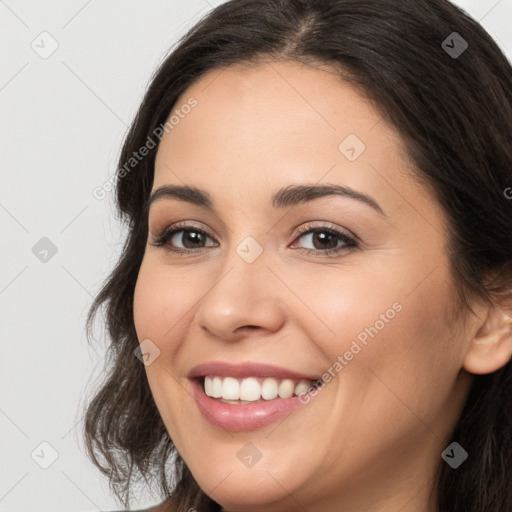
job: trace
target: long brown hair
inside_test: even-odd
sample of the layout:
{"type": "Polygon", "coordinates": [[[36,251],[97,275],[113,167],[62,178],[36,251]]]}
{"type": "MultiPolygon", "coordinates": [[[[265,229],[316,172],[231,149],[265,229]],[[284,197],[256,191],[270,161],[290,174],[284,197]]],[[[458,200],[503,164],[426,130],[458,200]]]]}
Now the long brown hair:
{"type": "MultiPolygon", "coordinates": [[[[146,204],[153,182],[156,147],[127,172],[125,163],[169,117],[178,97],[205,72],[236,63],[251,64],[263,58],[328,64],[372,101],[402,137],[416,169],[416,178],[433,189],[450,225],[450,263],[458,290],[460,312],[468,310],[470,296],[509,306],[512,293],[512,113],[512,67],[486,30],[447,0],[232,0],[220,5],[204,17],[180,41],[156,71],[125,140],[120,157],[115,193],[119,216],[129,229],[120,259],[89,310],[87,334],[91,340],[93,320],[101,308],[110,341],[104,382],[88,405],[84,425],[87,453],[106,476],[115,495],[128,506],[133,481],[142,475],[148,483],[158,481],[159,492],[177,510],[220,511],[220,507],[201,490],[171,441],[152,397],[143,364],[132,354],[138,345],[132,307],[134,289],[148,234],[146,204]],[[459,46],[456,56],[454,36],[459,46]]],[[[455,471],[441,461],[433,498],[441,512],[512,511],[512,369],[510,363],[490,375],[477,375],[452,436],[471,456],[455,471]]]]}

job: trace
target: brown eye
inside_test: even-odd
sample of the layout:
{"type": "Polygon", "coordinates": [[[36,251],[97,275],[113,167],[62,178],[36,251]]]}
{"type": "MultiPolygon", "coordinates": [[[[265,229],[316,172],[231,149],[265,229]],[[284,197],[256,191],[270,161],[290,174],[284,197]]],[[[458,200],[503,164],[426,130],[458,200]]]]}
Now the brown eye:
{"type": "Polygon", "coordinates": [[[343,251],[350,250],[358,247],[356,240],[346,234],[331,227],[324,227],[322,226],[312,227],[308,224],[300,229],[301,234],[297,238],[293,245],[297,246],[297,240],[301,240],[313,247],[297,247],[299,249],[314,253],[325,254],[337,253],[343,251]]]}
{"type": "Polygon", "coordinates": [[[205,242],[208,237],[203,233],[199,231],[185,230],[180,230],[174,232],[169,241],[175,246],[180,243],[187,249],[193,249],[200,248],[204,247],[205,242]]]}
{"type": "Polygon", "coordinates": [[[336,235],[325,231],[316,231],[309,234],[312,235],[311,240],[312,244],[315,246],[314,249],[322,250],[327,249],[332,249],[337,247],[339,239],[336,235]]]}
{"type": "Polygon", "coordinates": [[[212,239],[206,232],[193,226],[184,227],[176,226],[164,230],[159,234],[151,245],[159,247],[163,246],[167,249],[171,251],[184,253],[188,251],[192,252],[201,250],[206,247],[211,246],[215,246],[215,243],[209,245],[207,241],[212,239]]]}

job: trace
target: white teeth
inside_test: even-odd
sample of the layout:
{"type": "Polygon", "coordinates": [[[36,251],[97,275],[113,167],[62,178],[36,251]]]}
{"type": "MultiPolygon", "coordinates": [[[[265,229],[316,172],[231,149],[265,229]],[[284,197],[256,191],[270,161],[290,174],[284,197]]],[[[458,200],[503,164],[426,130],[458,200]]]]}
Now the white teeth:
{"type": "Polygon", "coordinates": [[[211,396],[214,398],[218,398],[222,397],[222,387],[223,389],[222,379],[219,377],[214,377],[213,380],[212,392],[211,396]]]}
{"type": "Polygon", "coordinates": [[[253,377],[238,379],[231,377],[205,376],[204,381],[204,388],[205,394],[211,397],[229,401],[253,402],[261,399],[270,400],[277,398],[289,398],[305,392],[310,388],[311,383],[305,380],[295,381],[291,379],[259,378],[253,377]]]}
{"type": "Polygon", "coordinates": [[[294,391],[295,395],[298,395],[302,393],[306,393],[308,390],[310,386],[307,382],[303,381],[302,381],[297,384],[294,391]]]}
{"type": "Polygon", "coordinates": [[[240,399],[240,386],[238,380],[234,378],[230,377],[226,377],[223,381],[222,386],[222,398],[229,400],[236,400],[240,399]]]}
{"type": "Polygon", "coordinates": [[[246,378],[248,379],[243,379],[240,385],[240,394],[239,399],[246,401],[255,401],[261,398],[261,386],[255,378],[246,378]]]}
{"type": "Polygon", "coordinates": [[[206,376],[204,382],[204,386],[205,394],[207,394],[209,396],[213,396],[213,385],[212,378],[208,376],[206,376]]]}
{"type": "Polygon", "coordinates": [[[293,381],[289,379],[285,379],[279,384],[278,393],[281,398],[289,398],[293,395],[294,389],[294,385],[293,381]]]}
{"type": "Polygon", "coordinates": [[[263,382],[261,388],[261,397],[266,400],[268,400],[276,398],[278,394],[278,385],[276,379],[272,378],[266,378],[263,382]]]}

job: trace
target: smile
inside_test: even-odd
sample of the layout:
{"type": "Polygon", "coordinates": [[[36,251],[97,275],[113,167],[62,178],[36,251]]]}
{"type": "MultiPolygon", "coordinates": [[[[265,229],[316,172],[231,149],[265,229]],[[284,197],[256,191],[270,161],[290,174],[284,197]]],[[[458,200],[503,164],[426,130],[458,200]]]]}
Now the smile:
{"type": "Polygon", "coordinates": [[[232,431],[248,431],[269,425],[304,405],[299,396],[307,393],[318,379],[282,368],[254,363],[229,364],[227,363],[213,362],[197,366],[188,376],[191,384],[195,400],[203,417],[213,426],[232,431]]]}
{"type": "Polygon", "coordinates": [[[312,384],[312,381],[285,379],[251,377],[242,379],[238,379],[234,377],[205,376],[204,381],[204,392],[210,397],[218,399],[225,403],[238,404],[248,403],[279,398],[284,399],[307,392],[312,384]]]}

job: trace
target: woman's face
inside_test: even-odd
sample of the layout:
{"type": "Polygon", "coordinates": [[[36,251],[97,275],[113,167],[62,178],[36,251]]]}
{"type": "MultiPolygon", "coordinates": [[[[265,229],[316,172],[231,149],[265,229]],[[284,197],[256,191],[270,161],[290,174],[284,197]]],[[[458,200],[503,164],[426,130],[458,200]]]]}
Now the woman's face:
{"type": "Polygon", "coordinates": [[[154,399],[173,442],[202,489],[229,511],[348,510],[426,510],[426,499],[450,429],[458,417],[470,375],[461,370],[467,342],[448,318],[454,292],[446,251],[447,233],[442,210],[425,187],[414,181],[398,135],[363,97],[329,71],[292,63],[275,62],[248,69],[233,67],[208,72],[182,95],[172,112],[177,115],[159,144],[152,193],[163,187],[193,187],[202,193],[160,193],[149,209],[149,236],[135,291],[134,318],[139,340],[151,355],[145,368],[154,399]],[[161,245],[153,245],[165,228],[178,229],[161,245]],[[209,377],[208,396],[203,389],[204,376],[209,377]],[[338,193],[327,193],[327,187],[338,187],[338,193]],[[243,401],[235,401],[241,388],[243,401]]]}

